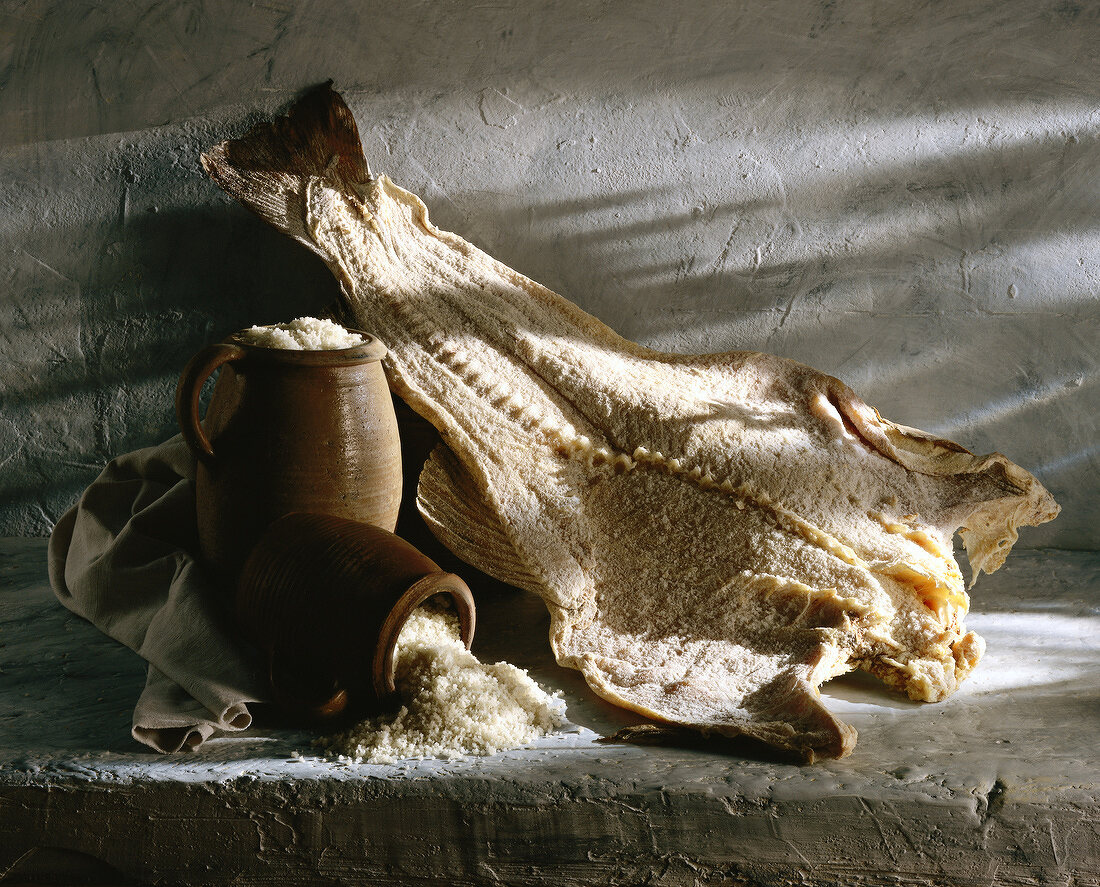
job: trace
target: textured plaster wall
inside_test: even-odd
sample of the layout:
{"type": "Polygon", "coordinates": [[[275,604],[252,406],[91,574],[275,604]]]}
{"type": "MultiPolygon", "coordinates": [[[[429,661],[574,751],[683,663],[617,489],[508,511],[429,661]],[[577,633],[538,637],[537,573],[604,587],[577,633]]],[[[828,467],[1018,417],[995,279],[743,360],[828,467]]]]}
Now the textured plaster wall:
{"type": "Polygon", "coordinates": [[[0,13],[0,534],[44,534],[110,457],[174,433],[171,400],[176,376],[194,349],[239,327],[319,311],[336,293],[320,262],[228,201],[200,171],[198,153],[330,76],[355,110],[371,166],[424,196],[436,221],[569,297],[629,337],[674,351],[769,350],[839,375],[891,419],[943,433],[978,451],[1000,450],[1038,474],[1065,506],[1059,521],[1023,536],[1022,545],[1098,546],[1100,367],[1100,5],[1069,0],[960,2],[662,2],[320,3],[8,1],[0,13]]]}

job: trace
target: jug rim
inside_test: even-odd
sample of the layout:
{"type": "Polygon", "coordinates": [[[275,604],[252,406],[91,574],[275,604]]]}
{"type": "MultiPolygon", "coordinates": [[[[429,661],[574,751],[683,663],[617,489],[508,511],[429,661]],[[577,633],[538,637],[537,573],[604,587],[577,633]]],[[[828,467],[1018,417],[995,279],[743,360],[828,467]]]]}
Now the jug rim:
{"type": "MultiPolygon", "coordinates": [[[[388,350],[382,341],[376,336],[363,330],[347,327],[347,332],[357,334],[363,337],[363,342],[346,348],[318,350],[303,350],[278,348],[247,341],[244,337],[250,328],[239,330],[226,337],[223,342],[246,350],[248,357],[298,365],[321,366],[356,365],[380,360],[386,356],[388,350]]],[[[273,323],[256,325],[264,327],[272,327],[277,325],[273,323]]]]}

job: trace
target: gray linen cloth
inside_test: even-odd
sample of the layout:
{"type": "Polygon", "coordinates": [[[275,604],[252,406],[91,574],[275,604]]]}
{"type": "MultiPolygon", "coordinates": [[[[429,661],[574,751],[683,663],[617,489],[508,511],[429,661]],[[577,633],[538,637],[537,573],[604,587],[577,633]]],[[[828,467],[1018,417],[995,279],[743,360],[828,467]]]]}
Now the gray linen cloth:
{"type": "Polygon", "coordinates": [[[215,586],[198,562],[194,490],[195,462],[180,435],[164,443],[115,458],[56,525],[49,543],[50,582],[61,603],[143,657],[149,664],[147,681],[134,710],[132,729],[134,738],[163,753],[196,749],[217,730],[240,731],[252,725],[249,703],[269,701],[258,656],[239,639],[218,599],[227,593],[215,586]]]}

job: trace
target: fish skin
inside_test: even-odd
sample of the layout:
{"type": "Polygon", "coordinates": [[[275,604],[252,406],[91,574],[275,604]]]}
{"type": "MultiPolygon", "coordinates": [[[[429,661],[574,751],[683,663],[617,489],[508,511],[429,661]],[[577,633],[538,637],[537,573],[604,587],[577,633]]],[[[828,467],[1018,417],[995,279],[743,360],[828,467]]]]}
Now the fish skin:
{"type": "Polygon", "coordinates": [[[453,552],[489,574],[541,595],[551,612],[550,641],[560,664],[579,669],[597,694],[650,718],[710,733],[751,736],[808,760],[851,753],[856,732],[825,709],[816,687],[835,675],[861,667],[915,699],[942,700],[976,664],[985,646],[962,622],[970,603],[951,545],[959,528],[975,575],[998,568],[1016,539],[1016,527],[1050,521],[1060,509],[1036,479],[998,453],[977,457],[959,445],[885,420],[839,380],[792,361],[752,351],[697,356],[660,353],[628,341],[569,301],[488,256],[456,235],[433,227],[421,199],[368,170],[352,113],[328,84],[307,95],[284,117],[211,149],[201,160],[210,177],[250,209],[321,256],[341,284],[344,320],[378,335],[390,349],[384,364],[392,389],[439,431],[442,442],[422,469],[418,503],[428,525],[453,552]]]}

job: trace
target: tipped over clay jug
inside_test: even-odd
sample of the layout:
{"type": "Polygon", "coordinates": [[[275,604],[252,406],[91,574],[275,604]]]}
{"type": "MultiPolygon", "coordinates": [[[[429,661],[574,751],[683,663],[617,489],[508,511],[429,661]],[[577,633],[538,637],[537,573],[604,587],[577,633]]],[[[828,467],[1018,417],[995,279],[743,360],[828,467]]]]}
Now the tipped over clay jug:
{"type": "Polygon", "coordinates": [[[475,630],[475,604],[469,588],[459,576],[444,571],[410,543],[378,527],[331,516],[312,514],[288,514],[269,525],[241,570],[234,598],[234,618],[245,635],[267,656],[273,697],[288,715],[302,721],[319,721],[347,713],[361,716],[396,707],[395,661],[399,636],[411,613],[426,600],[437,596],[448,600],[459,618],[461,639],[468,650],[475,630]]]}
{"type": "Polygon", "coordinates": [[[266,527],[284,514],[299,512],[332,515],[394,530],[401,496],[401,467],[399,434],[389,390],[380,361],[387,351],[377,338],[353,329],[365,338],[363,343],[349,348],[317,351],[288,350],[247,343],[239,332],[198,352],[181,374],[176,397],[177,416],[184,437],[197,460],[196,511],[201,555],[219,579],[232,583],[266,527]],[[204,381],[221,367],[204,421],[199,419],[199,397],[204,381]]]}

